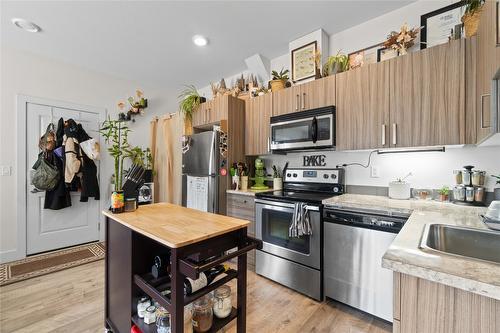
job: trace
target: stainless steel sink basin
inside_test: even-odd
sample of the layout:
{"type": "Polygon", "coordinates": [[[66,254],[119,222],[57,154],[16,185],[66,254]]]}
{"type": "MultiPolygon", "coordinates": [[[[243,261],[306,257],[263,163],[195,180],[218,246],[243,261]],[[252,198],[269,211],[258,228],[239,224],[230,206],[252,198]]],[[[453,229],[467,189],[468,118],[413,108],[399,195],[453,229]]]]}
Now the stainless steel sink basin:
{"type": "Polygon", "coordinates": [[[437,224],[428,224],[425,227],[421,242],[420,247],[424,249],[429,249],[449,254],[473,258],[492,262],[500,264],[500,232],[447,225],[437,224]]]}

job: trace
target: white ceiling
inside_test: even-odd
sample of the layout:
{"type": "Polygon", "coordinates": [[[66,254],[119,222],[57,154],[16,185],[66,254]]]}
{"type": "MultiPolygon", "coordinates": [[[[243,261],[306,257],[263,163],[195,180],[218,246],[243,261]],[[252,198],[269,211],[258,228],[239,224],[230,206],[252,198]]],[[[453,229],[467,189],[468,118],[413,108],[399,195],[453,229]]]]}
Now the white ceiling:
{"type": "Polygon", "coordinates": [[[100,72],[142,83],[154,84],[166,89],[177,89],[184,84],[207,85],[210,81],[245,69],[244,59],[258,52],[269,59],[288,52],[288,42],[320,27],[332,34],[408,4],[412,1],[229,1],[58,1],[0,1],[1,23],[1,45],[12,46],[100,72]],[[43,29],[41,33],[29,33],[15,27],[10,21],[14,16],[33,21],[43,29]],[[209,38],[209,47],[197,48],[190,39],[195,34],[203,34],[209,38]]]}

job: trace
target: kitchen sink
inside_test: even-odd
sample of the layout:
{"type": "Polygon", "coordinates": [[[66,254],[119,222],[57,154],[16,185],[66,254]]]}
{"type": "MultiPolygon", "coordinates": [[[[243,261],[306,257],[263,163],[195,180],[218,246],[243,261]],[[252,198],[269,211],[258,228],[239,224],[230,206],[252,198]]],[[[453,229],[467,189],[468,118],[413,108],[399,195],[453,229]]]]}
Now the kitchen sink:
{"type": "Polygon", "coordinates": [[[421,241],[420,248],[438,251],[448,254],[478,259],[492,262],[500,264],[500,232],[439,224],[426,224],[421,241]]]}

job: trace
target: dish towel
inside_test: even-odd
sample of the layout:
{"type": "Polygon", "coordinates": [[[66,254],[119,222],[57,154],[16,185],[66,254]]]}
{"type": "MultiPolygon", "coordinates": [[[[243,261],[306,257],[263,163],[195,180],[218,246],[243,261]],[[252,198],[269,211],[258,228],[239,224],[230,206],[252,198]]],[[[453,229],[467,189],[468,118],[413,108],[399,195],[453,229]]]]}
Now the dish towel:
{"type": "Polygon", "coordinates": [[[310,222],[309,211],[307,207],[307,204],[303,203],[295,203],[294,208],[294,213],[292,218],[292,222],[289,228],[289,237],[300,237],[306,235],[312,235],[312,227],[310,222]]]}

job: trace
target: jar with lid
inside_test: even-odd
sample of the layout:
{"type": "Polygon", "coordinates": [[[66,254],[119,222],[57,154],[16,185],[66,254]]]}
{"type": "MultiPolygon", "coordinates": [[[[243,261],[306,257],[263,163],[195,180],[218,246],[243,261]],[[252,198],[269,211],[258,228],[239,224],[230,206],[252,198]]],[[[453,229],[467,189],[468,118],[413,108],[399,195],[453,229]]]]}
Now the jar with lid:
{"type": "Polygon", "coordinates": [[[214,291],[214,298],[213,311],[215,316],[222,319],[228,317],[231,313],[232,309],[231,294],[231,289],[228,285],[224,285],[214,291]]]}
{"type": "Polygon", "coordinates": [[[483,186],[485,181],[486,172],[484,171],[482,171],[476,170],[472,172],[472,185],[475,186],[483,186]]]}
{"type": "Polygon", "coordinates": [[[453,173],[454,173],[455,183],[457,185],[461,185],[462,183],[462,170],[454,170],[453,173]]]}
{"type": "Polygon", "coordinates": [[[206,295],[196,300],[192,305],[192,324],[194,332],[201,333],[209,331],[213,323],[213,315],[212,302],[208,295],[206,295]]]}
{"type": "Polygon", "coordinates": [[[453,196],[455,201],[465,201],[465,187],[461,185],[457,186],[455,186],[453,190],[453,196]]]}
{"type": "Polygon", "coordinates": [[[144,323],[148,325],[156,322],[156,308],[153,304],[146,309],[144,316],[144,323]]]}
{"type": "Polygon", "coordinates": [[[151,302],[149,298],[145,297],[143,297],[138,301],[137,308],[137,314],[139,318],[144,318],[145,312],[148,307],[151,306],[151,302]]]}
{"type": "Polygon", "coordinates": [[[474,187],[466,187],[465,189],[465,193],[466,201],[469,202],[474,202],[474,187]]]}
{"type": "Polygon", "coordinates": [[[480,203],[484,201],[485,197],[485,188],[483,187],[476,187],[475,190],[474,195],[474,199],[475,201],[480,203]]]}
{"type": "Polygon", "coordinates": [[[471,184],[471,173],[473,173],[469,170],[463,170],[462,173],[462,185],[466,186],[470,186],[471,184]]]}
{"type": "Polygon", "coordinates": [[[157,333],[170,333],[171,331],[170,320],[170,316],[166,309],[160,306],[156,310],[156,321],[157,333]]]}

